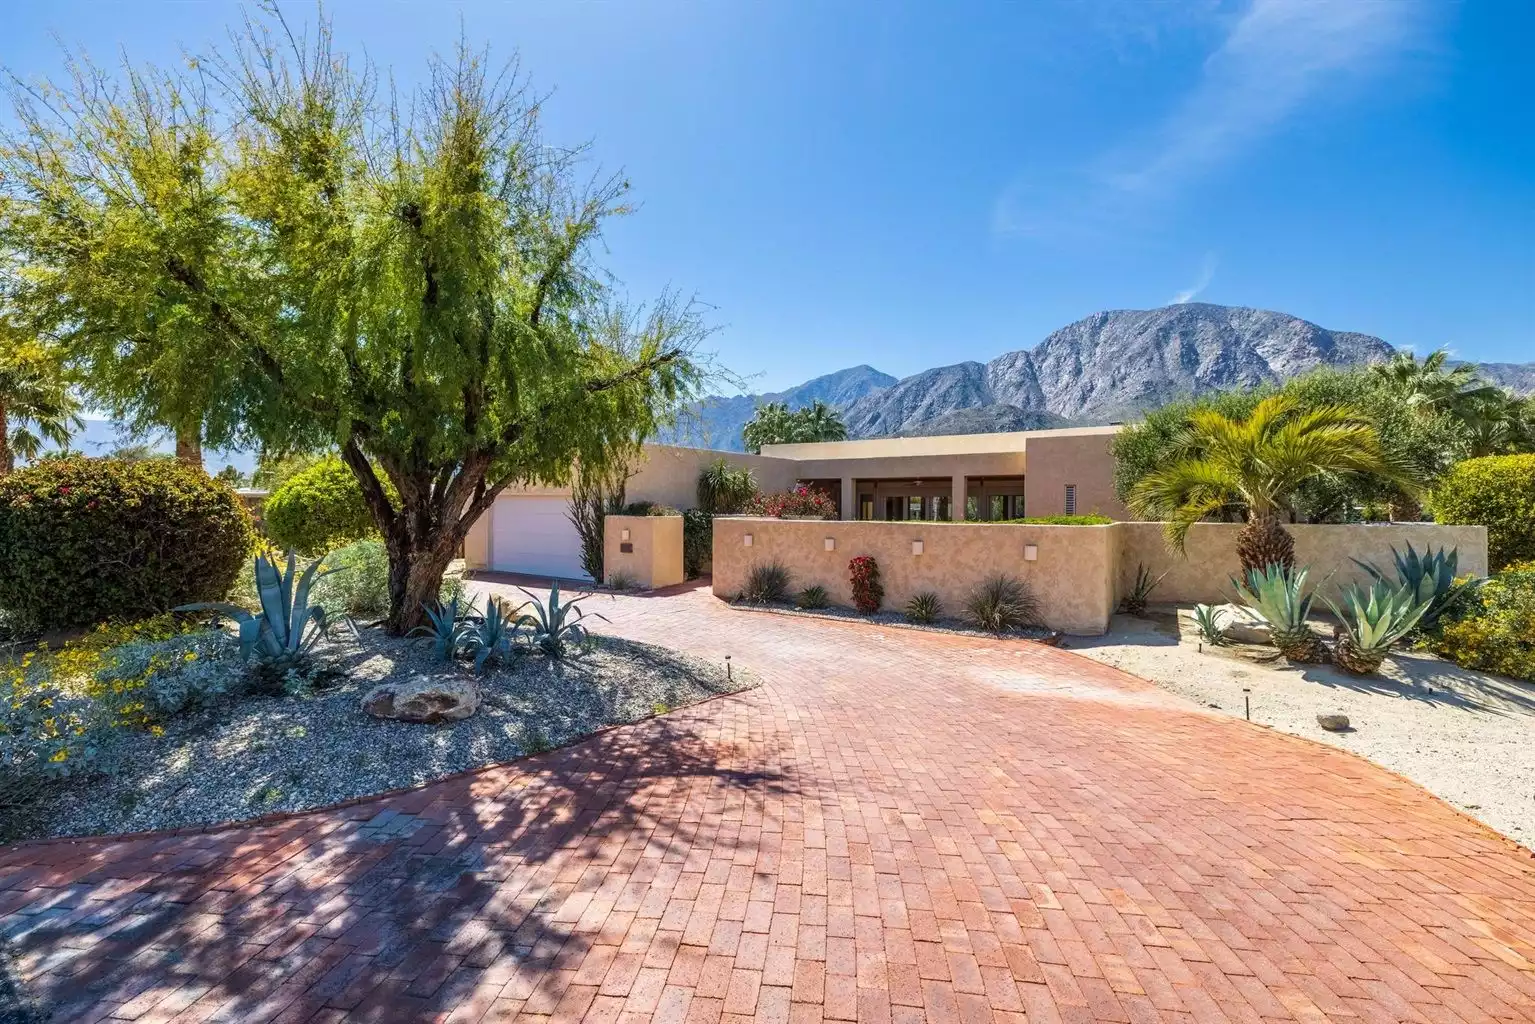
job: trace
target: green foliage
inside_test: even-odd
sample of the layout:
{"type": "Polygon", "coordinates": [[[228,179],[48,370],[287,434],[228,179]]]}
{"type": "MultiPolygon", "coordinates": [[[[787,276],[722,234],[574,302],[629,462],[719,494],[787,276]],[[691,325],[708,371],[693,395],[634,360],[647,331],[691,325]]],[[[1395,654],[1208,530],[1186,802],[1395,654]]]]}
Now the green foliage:
{"type": "Polygon", "coordinates": [[[514,644],[519,609],[511,606],[510,602],[488,595],[483,613],[474,613],[474,603],[470,604],[469,628],[464,635],[464,650],[473,655],[475,672],[483,672],[486,665],[493,660],[505,663],[511,660],[515,653],[514,644]]]}
{"type": "Polygon", "coordinates": [[[680,511],[674,507],[649,500],[641,500],[625,504],[620,514],[630,516],[657,517],[665,517],[681,515],[680,511]]]}
{"type": "Polygon", "coordinates": [[[986,521],[986,525],[1039,525],[1084,526],[1108,525],[1115,521],[1110,518],[1099,514],[1086,514],[1082,515],[1058,515],[986,521]]]}
{"type": "MultiPolygon", "coordinates": [[[[1418,627],[1429,632],[1435,629],[1441,616],[1470,596],[1481,581],[1468,578],[1458,580],[1458,549],[1427,549],[1421,556],[1409,541],[1405,555],[1392,548],[1395,567],[1395,582],[1428,602],[1418,627]]],[[[1377,581],[1391,583],[1384,572],[1372,565],[1352,559],[1377,581]]]]}
{"type": "Polygon", "coordinates": [[[1343,589],[1340,603],[1325,599],[1340,623],[1333,654],[1339,665],[1356,674],[1367,674],[1376,670],[1390,647],[1414,629],[1433,603],[1433,595],[1421,595],[1413,588],[1404,584],[1393,584],[1376,578],[1367,589],[1355,584],[1343,589]]]}
{"type": "Polygon", "coordinates": [[[112,648],[95,678],[102,701],[118,715],[141,714],[146,722],[158,722],[242,693],[247,685],[247,673],[236,640],[221,630],[207,630],[158,639],[135,640],[112,648]]]}
{"type": "Polygon", "coordinates": [[[458,597],[449,601],[437,603],[425,609],[426,622],[411,631],[410,636],[419,638],[420,642],[430,647],[435,657],[444,662],[452,661],[467,645],[474,628],[469,616],[473,606],[472,600],[466,608],[462,608],[458,597]]]}
{"type": "Polygon", "coordinates": [[[81,429],[83,423],[78,414],[79,402],[70,390],[71,377],[64,365],[61,352],[26,336],[9,318],[0,312],[0,476],[13,471],[17,457],[30,461],[37,460],[46,441],[62,448],[67,446],[74,431],[81,429]]]}
{"type": "Polygon", "coordinates": [[[1020,628],[1037,625],[1041,622],[1038,598],[1023,580],[999,573],[982,581],[966,598],[963,608],[963,619],[973,627],[1000,635],[1020,628]]]}
{"type": "Polygon", "coordinates": [[[142,619],[187,602],[222,597],[230,588],[253,543],[251,518],[233,491],[199,471],[171,461],[130,463],[115,460],[72,457],[46,460],[0,479],[0,607],[26,627],[45,629],[93,624],[112,619],[142,619]]]}
{"type": "Polygon", "coordinates": [[[273,492],[293,477],[332,456],[304,452],[280,456],[264,452],[259,455],[251,480],[252,487],[273,492]]]}
{"type": "Polygon", "coordinates": [[[629,472],[627,458],[605,469],[589,470],[577,473],[572,486],[572,494],[567,510],[567,519],[577,531],[581,547],[580,560],[583,570],[595,581],[605,580],[605,520],[608,515],[622,514],[625,507],[625,488],[629,472]]]}
{"type": "Polygon", "coordinates": [[[49,660],[28,658],[16,671],[0,672],[0,776],[6,783],[0,786],[0,808],[20,806],[34,799],[51,783],[74,777],[84,777],[97,770],[110,735],[110,720],[105,708],[88,697],[65,689],[53,676],[49,660]]]}
{"type": "Polygon", "coordinates": [[[793,574],[783,563],[776,561],[753,564],[737,600],[755,604],[774,604],[786,602],[793,582],[793,574]]]}
{"type": "Polygon", "coordinates": [[[1204,604],[1195,604],[1193,611],[1194,620],[1199,633],[1204,642],[1214,646],[1224,646],[1228,644],[1223,623],[1224,612],[1221,607],[1204,604]]]}
{"type": "Polygon", "coordinates": [[[1167,572],[1153,577],[1149,568],[1142,563],[1138,565],[1136,579],[1130,591],[1121,598],[1120,611],[1137,616],[1143,616],[1147,609],[1150,596],[1165,576],[1167,572]]]}
{"type": "Polygon", "coordinates": [[[328,618],[349,616],[360,619],[377,618],[388,610],[388,557],[382,541],[362,540],[333,551],[324,560],[333,571],[317,577],[311,593],[311,602],[324,608],[328,618]]]}
{"type": "Polygon", "coordinates": [[[817,610],[826,608],[829,603],[829,596],[825,587],[819,584],[812,584],[803,588],[796,597],[796,607],[806,610],[817,610]]]}
{"type": "Polygon", "coordinates": [[[1320,641],[1307,623],[1314,596],[1306,588],[1307,568],[1293,569],[1277,564],[1272,564],[1263,569],[1250,569],[1243,580],[1232,580],[1239,600],[1259,614],[1269,624],[1272,643],[1291,661],[1312,662],[1319,660],[1321,653],[1320,641]]]}
{"type": "Polygon", "coordinates": [[[905,618],[911,622],[921,624],[931,624],[942,616],[942,605],[938,594],[931,591],[924,591],[916,594],[908,601],[904,609],[905,618]]]}
{"type": "Polygon", "coordinates": [[[306,668],[311,651],[328,630],[329,620],[324,608],[310,602],[310,594],[315,580],[340,570],[331,569],[320,572],[321,559],[312,562],[300,572],[295,553],[289,551],[285,570],[262,554],[255,559],[255,577],[261,611],[257,614],[228,602],[207,602],[181,606],[177,611],[211,611],[227,616],[239,624],[240,657],[248,662],[253,661],[272,679],[306,668]]]}
{"type": "Polygon", "coordinates": [[[1167,462],[1190,425],[1191,418],[1197,412],[1214,412],[1234,420],[1245,419],[1261,399],[1272,393],[1272,389],[1261,388],[1246,391],[1216,392],[1200,396],[1197,400],[1185,399],[1175,401],[1146,413],[1142,421],[1127,426],[1115,435],[1110,446],[1115,461],[1114,480],[1116,491],[1121,500],[1127,500],[1136,483],[1167,462]]]}
{"type": "Polygon", "coordinates": [[[329,456],[293,475],[271,492],[263,509],[265,532],[276,546],[311,556],[322,555],[334,549],[378,534],[355,476],[336,456],[329,456]]]}
{"type": "MultiPolygon", "coordinates": [[[[595,638],[581,620],[585,618],[585,611],[579,607],[582,597],[561,602],[558,580],[552,584],[546,603],[541,603],[535,595],[524,589],[530,601],[522,607],[532,607],[532,614],[523,614],[517,621],[518,627],[528,630],[528,641],[532,647],[551,659],[561,659],[578,650],[583,652],[590,649],[595,642],[595,638]]],[[[597,618],[605,617],[593,614],[597,618]]]]}
{"type": "Polygon", "coordinates": [[[683,511],[683,555],[684,571],[686,579],[696,579],[702,574],[703,566],[712,560],[713,515],[701,509],[691,509],[683,511]]]}
{"type": "Polygon", "coordinates": [[[747,451],[754,454],[760,453],[762,446],[768,444],[802,443],[845,440],[847,436],[846,426],[839,413],[818,399],[812,405],[793,411],[784,403],[768,403],[758,407],[753,417],[743,428],[743,442],[747,451]]]}
{"type": "Polygon", "coordinates": [[[1438,523],[1482,525],[1487,526],[1489,567],[1494,573],[1511,564],[1535,559],[1535,454],[1517,454],[1469,459],[1455,465],[1437,485],[1428,502],[1438,523]]]}
{"type": "Polygon", "coordinates": [[[1447,615],[1431,645],[1436,652],[1464,667],[1492,672],[1535,683],[1535,560],[1510,565],[1484,583],[1466,604],[1447,615]]]}
{"type": "Polygon", "coordinates": [[[710,515],[736,515],[748,500],[757,493],[757,485],[750,467],[734,467],[726,458],[720,457],[711,462],[700,474],[697,484],[697,509],[710,515]]]}
{"type": "Polygon", "coordinates": [[[10,114],[0,124],[0,248],[27,270],[8,299],[29,332],[59,338],[96,404],[131,423],[195,431],[209,447],[254,446],[273,452],[335,450],[355,476],[403,585],[392,594],[387,629],[401,635],[416,624],[469,529],[512,483],[565,484],[575,465],[598,472],[653,433],[707,378],[695,354],[706,330],[697,307],[666,294],[648,308],[625,307],[598,261],[603,225],[629,209],[623,176],[594,178],[580,167],[582,151],[551,146],[540,134],[540,92],[466,47],[393,77],[420,84],[412,94],[379,88],[367,62],[347,59],[324,17],[313,31],[291,33],[271,4],[216,52],[193,52],[175,68],[100,69],[77,59],[57,82],[14,84],[10,114]],[[400,499],[390,501],[381,480],[393,482],[400,499]]]}
{"type": "Polygon", "coordinates": [[[1352,408],[1333,405],[1307,407],[1291,396],[1277,395],[1261,399],[1245,419],[1233,419],[1212,410],[1194,410],[1168,452],[1168,462],[1141,478],[1130,490],[1127,503],[1137,515],[1167,520],[1168,541],[1181,551],[1189,529],[1199,521],[1241,508],[1253,523],[1272,518],[1291,505],[1304,486],[1317,479],[1365,475],[1388,481],[1409,492],[1417,488],[1411,469],[1383,451],[1375,427],[1352,408]]]}

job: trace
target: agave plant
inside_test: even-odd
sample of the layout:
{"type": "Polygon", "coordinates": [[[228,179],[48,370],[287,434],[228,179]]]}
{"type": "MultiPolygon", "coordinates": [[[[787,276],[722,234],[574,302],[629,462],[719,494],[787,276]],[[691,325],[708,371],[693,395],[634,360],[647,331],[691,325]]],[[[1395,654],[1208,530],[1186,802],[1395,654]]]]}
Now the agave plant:
{"type": "MultiPolygon", "coordinates": [[[[517,627],[527,626],[529,633],[529,642],[548,657],[560,658],[569,653],[572,643],[586,649],[593,640],[588,628],[579,621],[585,617],[585,612],[578,606],[583,597],[561,603],[559,584],[556,580],[552,585],[546,605],[541,603],[535,594],[524,590],[531,600],[522,607],[531,607],[534,613],[521,615],[516,622],[517,627]]],[[[594,613],[595,617],[606,619],[594,613]]]]}
{"type": "Polygon", "coordinates": [[[930,591],[916,593],[905,605],[904,614],[908,621],[920,624],[929,624],[935,621],[942,613],[941,599],[937,593],[930,591]]]}
{"type": "Polygon", "coordinates": [[[1214,606],[1206,604],[1196,604],[1193,609],[1194,621],[1203,641],[1213,646],[1225,646],[1228,642],[1225,633],[1225,627],[1222,622],[1223,610],[1220,606],[1214,606]]]}
{"type": "Polygon", "coordinates": [[[819,584],[810,584],[801,590],[796,598],[796,607],[807,610],[825,609],[829,603],[829,596],[825,587],[819,584]]]}
{"type": "Polygon", "coordinates": [[[409,636],[418,637],[422,643],[430,645],[435,656],[443,661],[451,661],[465,648],[476,627],[470,616],[473,609],[472,598],[467,612],[461,608],[460,597],[456,595],[445,604],[440,602],[423,608],[428,621],[410,632],[409,636]]]}
{"type": "Polygon", "coordinates": [[[1340,621],[1334,632],[1334,659],[1341,667],[1354,674],[1370,674],[1378,669],[1390,647],[1417,626],[1434,602],[1434,595],[1423,595],[1405,583],[1394,585],[1376,578],[1368,589],[1353,584],[1342,591],[1342,605],[1326,601],[1340,621]]]}
{"type": "Polygon", "coordinates": [[[517,628],[517,614],[521,609],[494,596],[489,596],[483,614],[474,614],[472,601],[462,638],[463,649],[473,653],[475,672],[481,672],[491,659],[509,660],[515,650],[514,639],[517,628]]]}
{"type": "Polygon", "coordinates": [[[313,561],[300,572],[295,553],[289,550],[286,557],[286,572],[265,555],[258,555],[255,560],[255,579],[261,610],[255,614],[244,608],[224,602],[200,603],[178,607],[175,611],[214,611],[238,622],[241,657],[280,672],[302,665],[320,638],[328,634],[329,622],[325,610],[309,601],[311,589],[315,581],[342,569],[319,570],[324,558],[313,561]]]}
{"type": "Polygon", "coordinates": [[[1302,663],[1321,661],[1325,653],[1321,640],[1306,624],[1314,595],[1307,593],[1305,583],[1308,572],[1306,568],[1292,569],[1276,562],[1261,570],[1251,568],[1243,581],[1232,580],[1239,599],[1269,623],[1272,642],[1288,660],[1302,663]]]}
{"type": "MultiPolygon", "coordinates": [[[[1405,555],[1392,548],[1396,571],[1396,583],[1408,588],[1418,599],[1427,601],[1429,605],[1417,624],[1423,629],[1432,630],[1440,617],[1472,594],[1480,584],[1480,580],[1470,578],[1457,581],[1458,549],[1428,548],[1420,555],[1409,541],[1405,555]]],[[[1372,576],[1375,581],[1390,584],[1384,572],[1373,565],[1354,559],[1357,564],[1372,576]]]]}
{"type": "Polygon", "coordinates": [[[1128,593],[1121,599],[1120,611],[1139,617],[1144,616],[1148,607],[1150,595],[1158,586],[1167,573],[1154,576],[1145,564],[1141,562],[1138,566],[1136,581],[1128,593]]]}

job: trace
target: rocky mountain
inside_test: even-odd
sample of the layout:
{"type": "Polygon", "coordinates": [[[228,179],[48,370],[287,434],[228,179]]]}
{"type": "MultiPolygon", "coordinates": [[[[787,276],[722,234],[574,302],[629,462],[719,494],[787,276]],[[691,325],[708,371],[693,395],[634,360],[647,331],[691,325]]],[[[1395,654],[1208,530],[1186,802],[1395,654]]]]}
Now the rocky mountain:
{"type": "Polygon", "coordinates": [[[743,450],[741,432],[759,404],[782,402],[794,409],[805,407],[818,400],[843,410],[859,400],[873,395],[896,382],[895,378],[864,364],[821,376],[783,392],[724,397],[707,397],[686,410],[677,424],[660,435],[661,442],[736,451],[743,450]]]}
{"type": "MultiPolygon", "coordinates": [[[[1385,340],[1366,334],[1330,330],[1282,312],[1188,302],[1151,310],[1121,310],[1100,312],[1055,331],[1032,349],[1012,351],[985,363],[966,362],[930,369],[898,381],[867,366],[843,370],[782,393],[705,400],[692,420],[708,429],[694,436],[715,447],[741,448],[740,431],[759,402],[786,401],[797,407],[818,398],[840,408],[853,438],[1034,429],[1125,420],[1179,396],[1278,382],[1319,367],[1342,367],[1384,361],[1396,350],[1385,340]]],[[[1519,393],[1535,393],[1535,364],[1487,363],[1478,365],[1484,377],[1519,393]]]]}

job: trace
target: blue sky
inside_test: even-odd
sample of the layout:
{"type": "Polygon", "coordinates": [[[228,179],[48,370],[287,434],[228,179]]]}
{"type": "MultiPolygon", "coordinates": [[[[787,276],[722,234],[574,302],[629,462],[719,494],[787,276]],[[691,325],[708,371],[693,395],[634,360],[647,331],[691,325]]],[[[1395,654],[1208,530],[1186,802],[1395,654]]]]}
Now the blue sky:
{"type": "MultiPolygon", "coordinates": [[[[1535,73],[1523,47],[1535,33],[1535,4],[1514,0],[1453,4],[1395,0],[1076,3],[1036,0],[1020,4],[788,3],[331,3],[338,38],[409,83],[429,50],[450,48],[460,29],[505,57],[517,52],[536,85],[552,91],[545,124],[556,141],[592,140],[595,163],[628,173],[643,208],[608,231],[606,262],[637,299],[674,286],[712,305],[720,360],[763,391],[864,361],[895,375],[1033,345],[1055,328],[1102,308],[1148,308],[1184,298],[1285,310],[1331,328],[1364,331],[1421,351],[1447,344],[1467,359],[1535,360],[1535,73]]],[[[162,62],[218,39],[240,11],[233,3],[20,3],[8,10],[0,61],[25,78],[57,71],[55,33],[102,59],[115,53],[162,62]]],[[[289,6],[291,19],[314,19],[313,5],[289,6]]]]}

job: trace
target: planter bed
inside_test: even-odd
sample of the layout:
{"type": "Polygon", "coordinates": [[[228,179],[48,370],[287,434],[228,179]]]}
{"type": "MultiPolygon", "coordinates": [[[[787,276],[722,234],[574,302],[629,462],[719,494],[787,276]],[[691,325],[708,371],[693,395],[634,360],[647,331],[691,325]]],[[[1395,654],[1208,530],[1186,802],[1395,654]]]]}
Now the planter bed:
{"type": "Polygon", "coordinates": [[[0,840],[123,833],[239,822],[279,812],[311,809],[429,781],[568,744],[606,726],[629,723],[752,685],[738,671],[729,682],[723,667],[658,647],[602,636],[591,651],[559,662],[531,653],[477,677],[464,665],[447,665],[416,644],[370,629],[322,647],[316,654],[345,673],[342,683],[306,697],[242,697],[170,721],[162,735],[123,729],[102,774],[56,785],[13,816],[0,840]],[[477,714],[452,724],[426,725],[373,718],[360,709],[360,698],[380,682],[405,680],[417,674],[477,681],[482,698],[477,714]]]}
{"type": "Polygon", "coordinates": [[[740,610],[858,622],[892,627],[963,635],[987,639],[1017,639],[1057,646],[1061,644],[1062,636],[1061,632],[1042,627],[1018,629],[1001,634],[976,629],[957,619],[944,617],[928,624],[916,623],[908,620],[901,612],[886,609],[868,616],[853,609],[832,606],[820,609],[804,609],[789,605],[766,604],[737,601],[729,603],[731,607],[740,610]]]}

